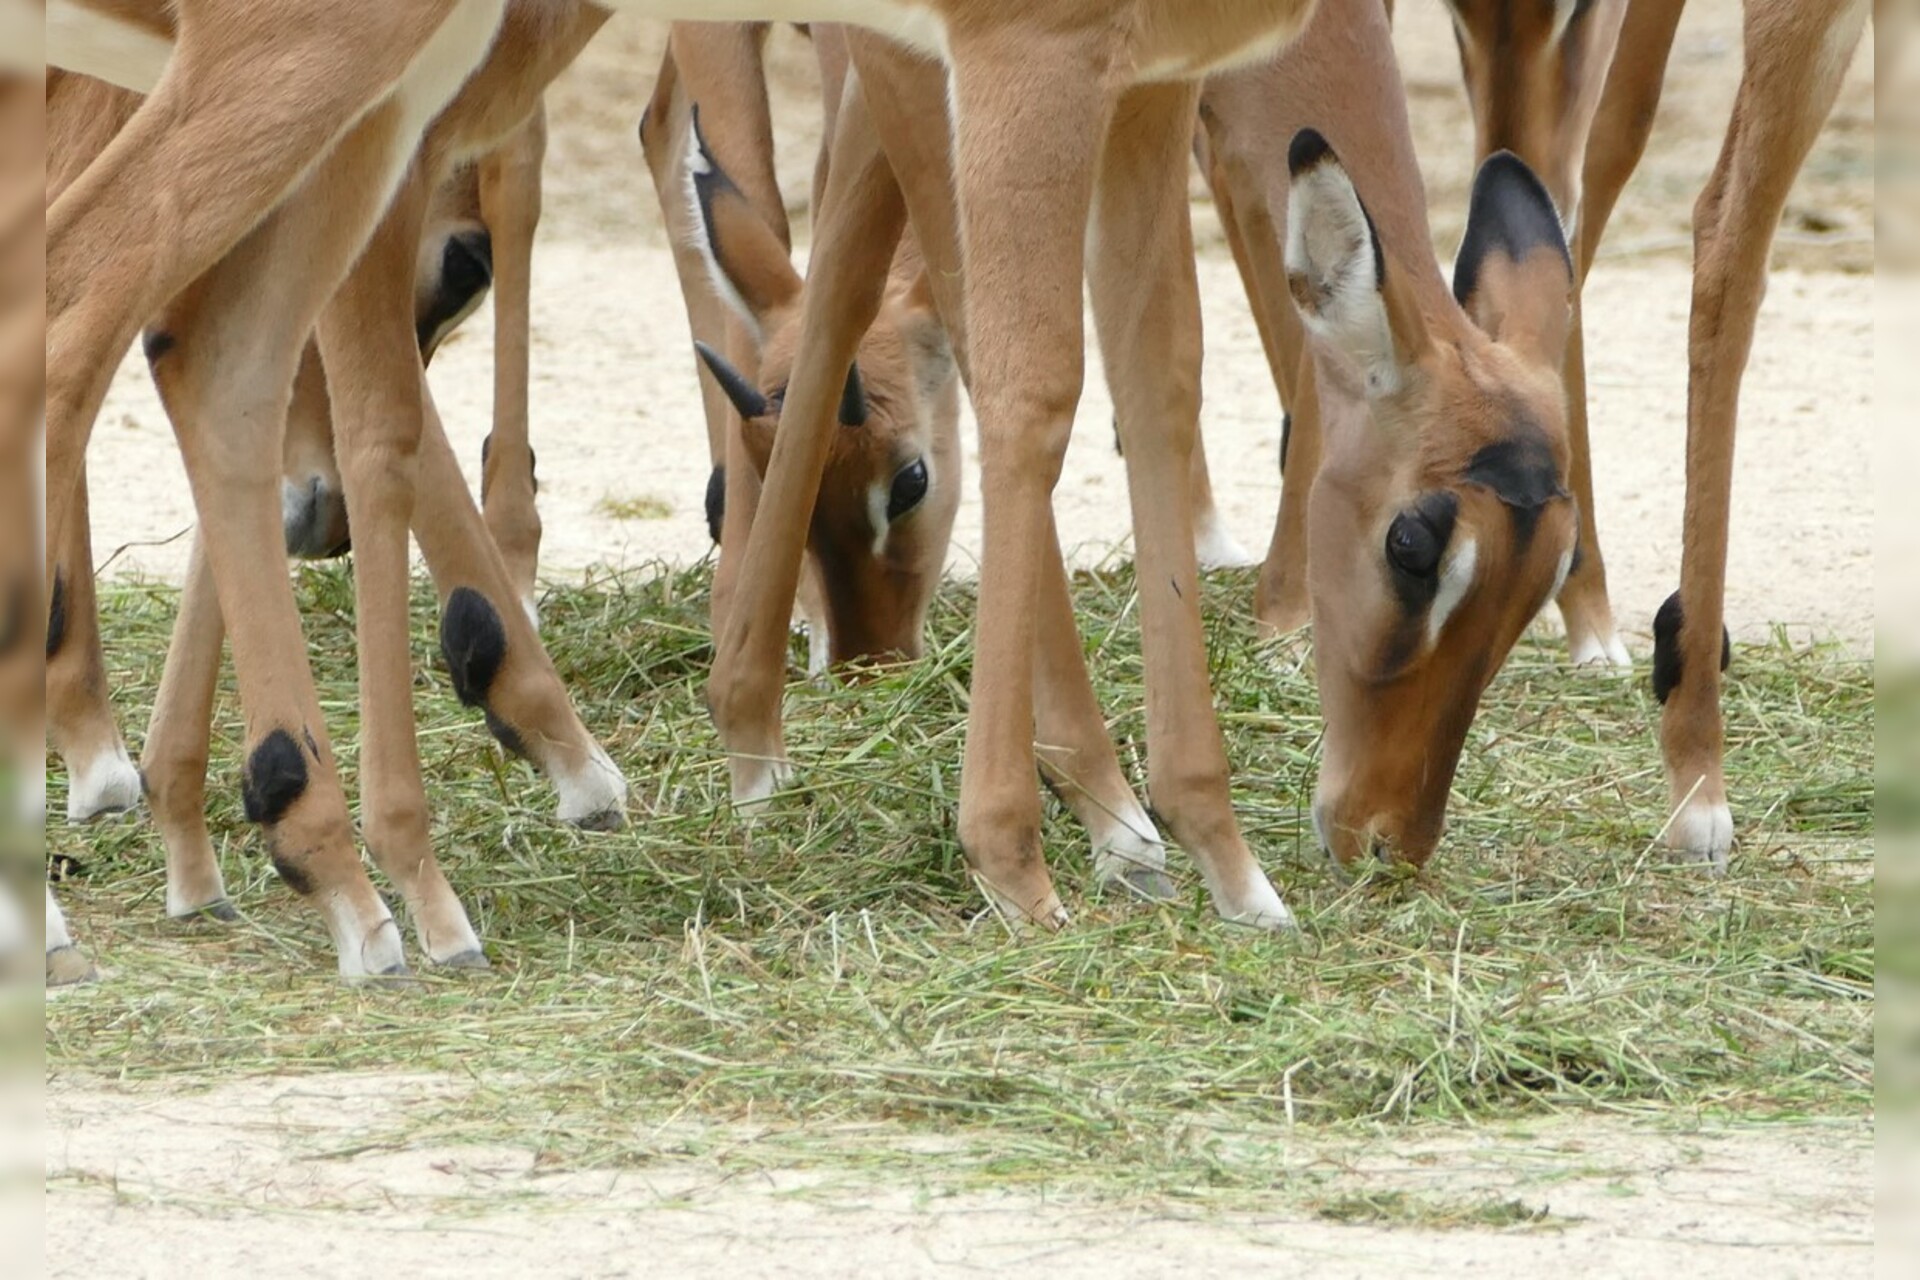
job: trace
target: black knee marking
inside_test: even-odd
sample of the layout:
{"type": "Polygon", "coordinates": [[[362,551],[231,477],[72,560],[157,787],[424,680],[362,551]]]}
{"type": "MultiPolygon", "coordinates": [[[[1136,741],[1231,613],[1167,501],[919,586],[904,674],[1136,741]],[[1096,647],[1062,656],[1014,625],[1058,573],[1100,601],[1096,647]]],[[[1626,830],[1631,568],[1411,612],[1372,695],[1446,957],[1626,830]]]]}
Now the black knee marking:
{"type": "Polygon", "coordinates": [[[176,347],[177,341],[175,336],[163,330],[149,329],[143,333],[143,352],[150,366],[155,364],[176,347]]]}
{"type": "Polygon", "coordinates": [[[54,658],[64,643],[67,622],[66,613],[66,593],[64,571],[55,570],[50,602],[45,655],[48,660],[54,658]]]}
{"type": "MultiPolygon", "coordinates": [[[[1677,591],[1665,600],[1657,612],[1654,622],[1655,649],[1653,658],[1652,687],[1658,701],[1664,705],[1673,690],[1678,686],[1684,674],[1681,641],[1684,619],[1680,595],[1677,591]]],[[[1731,655],[1730,634],[1723,624],[1720,669],[1723,673],[1729,668],[1731,655]]]]}
{"type": "Polygon", "coordinates": [[[483,714],[488,730],[504,750],[514,756],[524,759],[528,757],[524,741],[514,728],[490,710],[484,710],[483,714]]]}
{"type": "Polygon", "coordinates": [[[714,467],[710,475],[705,494],[705,512],[711,540],[717,544],[722,540],[726,491],[726,470],[723,464],[714,467]]]}
{"type": "Polygon", "coordinates": [[[312,894],[314,887],[312,878],[302,866],[275,850],[270,856],[271,864],[279,877],[293,892],[303,897],[312,894]]]}
{"type": "Polygon", "coordinates": [[[497,611],[481,593],[471,587],[458,587],[450,594],[442,617],[441,642],[443,656],[449,667],[456,694],[465,706],[475,707],[484,705],[487,693],[505,660],[507,643],[503,623],[497,611]]]}
{"type": "Polygon", "coordinates": [[[1290,412],[1283,411],[1283,415],[1279,454],[1279,465],[1282,476],[1284,477],[1287,464],[1291,433],[1293,425],[1290,412]]]}
{"type": "Polygon", "coordinates": [[[283,729],[274,729],[250,753],[243,773],[242,790],[245,815],[249,821],[269,826],[279,822],[308,787],[307,761],[293,737],[283,729]]]}

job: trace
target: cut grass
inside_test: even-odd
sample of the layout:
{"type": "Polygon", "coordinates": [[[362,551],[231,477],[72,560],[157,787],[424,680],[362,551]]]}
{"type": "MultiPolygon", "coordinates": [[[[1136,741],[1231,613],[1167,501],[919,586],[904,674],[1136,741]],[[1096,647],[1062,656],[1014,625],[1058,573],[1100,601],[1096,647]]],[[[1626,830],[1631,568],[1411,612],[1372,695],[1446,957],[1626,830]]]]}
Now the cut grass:
{"type": "MultiPolygon", "coordinates": [[[[751,827],[728,810],[726,771],[703,708],[708,574],[698,570],[599,577],[546,596],[542,628],[564,680],[634,786],[629,830],[587,835],[554,824],[548,792],[525,765],[503,759],[436,667],[432,600],[423,587],[414,610],[420,739],[441,856],[495,962],[492,973],[395,992],[343,988],[318,920],[276,883],[238,809],[238,704],[223,691],[214,745],[213,820],[241,925],[167,923],[159,838],[143,823],[49,830],[49,850],[81,864],[63,894],[77,932],[109,971],[105,982],[47,1004],[48,1072],[189,1084],[257,1074],[358,1070],[451,1073],[471,1087],[409,1113],[406,1140],[510,1143],[565,1167],[634,1164],[705,1141],[742,1166],[852,1160],[890,1176],[1233,1199],[1267,1193],[1299,1172],[1290,1127],[1525,1118],[1581,1109],[1692,1118],[1868,1115],[1873,1090],[1873,665],[1830,649],[1741,646],[1727,686],[1728,764],[1742,841],[1725,881],[1664,864],[1656,707],[1644,681],[1568,672],[1555,642],[1524,641],[1488,695],[1455,784],[1451,832],[1428,873],[1345,887],[1323,866],[1306,817],[1320,731],[1305,644],[1255,642],[1244,575],[1209,581],[1210,659],[1246,832],[1304,924],[1298,938],[1275,938],[1220,924],[1180,854],[1181,900],[1157,910],[1092,896],[1084,835],[1050,801],[1046,845],[1077,926],[1056,936],[1011,939],[969,886],[953,828],[971,651],[967,584],[940,593],[927,659],[856,684],[792,685],[786,719],[800,786],[751,827]]],[[[1144,694],[1130,570],[1077,580],[1088,656],[1126,766],[1140,777],[1144,694]]],[[[357,766],[350,578],[337,566],[298,574],[313,663],[350,794],[357,766]]],[[[159,677],[175,594],[159,585],[108,585],[103,594],[112,683],[129,731],[138,733],[159,677]]]]}

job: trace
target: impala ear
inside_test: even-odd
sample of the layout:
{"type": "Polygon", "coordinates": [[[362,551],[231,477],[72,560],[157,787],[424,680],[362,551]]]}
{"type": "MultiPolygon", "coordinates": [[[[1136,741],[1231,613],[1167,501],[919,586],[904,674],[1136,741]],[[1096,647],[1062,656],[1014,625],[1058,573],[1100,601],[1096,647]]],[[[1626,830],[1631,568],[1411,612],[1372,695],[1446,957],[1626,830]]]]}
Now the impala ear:
{"type": "Polygon", "coordinates": [[[868,402],[857,363],[850,364],[838,413],[838,419],[841,425],[848,427],[860,427],[866,424],[868,416],[868,402]]]}
{"type": "Polygon", "coordinates": [[[768,400],[746,377],[717,351],[706,343],[695,340],[696,352],[742,418],[750,422],[767,414],[770,408],[768,400]]]}
{"type": "Polygon", "coordinates": [[[902,337],[906,346],[920,399],[925,404],[933,404],[956,374],[956,359],[948,333],[939,316],[930,281],[923,267],[902,299],[902,337]]]}
{"type": "Polygon", "coordinates": [[[1309,329],[1360,366],[1369,398],[1395,394],[1405,384],[1408,370],[1427,345],[1426,329],[1417,309],[1403,300],[1373,223],[1341,162],[1319,132],[1309,129],[1296,134],[1289,151],[1290,186],[1287,216],[1286,260],[1290,292],[1309,329]]]}
{"type": "Polygon", "coordinates": [[[759,337],[767,315],[796,302],[804,281],[794,268],[784,245],[716,161],[701,131],[698,104],[691,109],[691,135],[686,152],[687,192],[694,207],[696,240],[717,293],[759,337]]]}
{"type": "Polygon", "coordinates": [[[1570,328],[1573,270],[1560,216],[1542,183],[1527,165],[1512,153],[1500,151],[1486,159],[1475,178],[1466,230],[1455,264],[1453,294],[1475,324],[1496,341],[1538,362],[1558,368],[1563,359],[1570,328]]]}

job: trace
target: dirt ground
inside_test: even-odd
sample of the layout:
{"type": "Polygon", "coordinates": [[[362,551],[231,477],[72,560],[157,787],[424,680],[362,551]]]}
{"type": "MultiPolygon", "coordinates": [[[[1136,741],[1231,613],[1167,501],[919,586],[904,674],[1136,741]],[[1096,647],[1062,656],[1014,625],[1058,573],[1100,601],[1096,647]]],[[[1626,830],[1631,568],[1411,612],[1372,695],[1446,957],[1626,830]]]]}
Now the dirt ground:
{"type": "MultiPolygon", "coordinates": [[[[1028,1193],[942,1195],[922,1187],[867,1185],[823,1169],[742,1178],[684,1154],[684,1134],[662,1133],[659,1163],[618,1171],[550,1173],[527,1150],[392,1144],[381,1137],[411,1107],[431,1106],[461,1086],[443,1078],[339,1076],[226,1084],[204,1093],[55,1083],[48,1088],[45,1126],[48,1266],[50,1276],[342,1276],[376,1264],[389,1274],[608,1276],[729,1275],[740,1277],[930,1276],[994,1270],[1075,1280],[1085,1277],[1249,1274],[1256,1266],[1304,1276],[1483,1274],[1584,1276],[1689,1274],[1707,1280],[1869,1274],[1874,1261],[1873,1132],[1866,1121],[1820,1126],[1665,1130],[1606,1119],[1304,1140],[1275,1175],[1276,1187],[1311,1180],[1317,1209],[1297,1208],[1283,1192],[1272,1212],[1211,1215],[1180,1207],[1081,1203],[1028,1193]],[[1519,1221],[1497,1229],[1440,1226],[1449,1206],[1474,1206],[1519,1221]],[[1428,1206],[1413,1222],[1358,1221],[1409,1203],[1428,1206]]],[[[703,1134],[702,1147],[752,1142],[753,1134],[703,1134]]]]}
{"type": "MultiPolygon", "coordinates": [[[[988,1267],[1080,1277],[1283,1268],[1301,1274],[1682,1274],[1711,1278],[1866,1274],[1872,1266],[1872,1123],[1676,1131],[1600,1119],[1488,1130],[1409,1131],[1303,1142],[1299,1163],[1354,1191],[1510,1199],[1549,1210],[1542,1222],[1503,1229],[1339,1222],[1299,1209],[1226,1217],[1008,1195],[930,1198],[914,1188],[863,1186],[818,1170],[745,1183],[684,1157],[623,1173],[545,1173],[521,1150],[362,1147],[360,1136],[456,1081],[337,1077],[134,1089],[54,1078],[46,1087],[44,1232],[55,1276],[514,1272],[528,1274],[928,1275],[988,1267]]],[[[704,430],[681,304],[633,133],[658,61],[658,27],[617,22],[553,91],[548,206],[536,263],[533,407],[549,573],[706,555],[704,430]],[[621,519],[637,498],[657,498],[667,515],[621,519]]],[[[1761,638],[1777,623],[1864,649],[1872,644],[1872,56],[1866,48],[1791,204],[1743,400],[1727,618],[1737,638],[1761,638]]],[[[1739,73],[1739,5],[1695,0],[1681,29],[1662,121],[1586,294],[1600,524],[1619,618],[1639,647],[1677,572],[1682,492],[1689,207],[1716,151],[1739,73]]],[[[1232,268],[1205,207],[1198,208],[1207,327],[1205,437],[1225,518],[1246,547],[1264,549],[1277,501],[1278,405],[1232,268]]],[[[91,460],[96,557],[112,573],[181,574],[192,515],[171,436],[136,353],[121,371],[96,432],[91,460]]],[[[1465,207],[1470,142],[1447,19],[1433,0],[1403,1],[1398,32],[1440,249],[1450,255],[1465,207]]],[[[1125,542],[1124,472],[1112,452],[1106,389],[1091,377],[1057,503],[1063,536],[1084,563],[1125,542]]],[[[491,317],[484,310],[443,350],[432,377],[443,415],[475,483],[489,410],[491,317]]],[[[801,199],[817,136],[803,42],[780,35],[774,67],[787,190],[801,199]]],[[[970,479],[952,562],[964,572],[979,550],[979,508],[970,479]]]]}
{"type": "MultiPolygon", "coordinates": [[[[553,91],[548,207],[536,261],[532,407],[546,531],[543,571],[571,575],[590,565],[695,560],[709,551],[702,506],[708,470],[698,385],[672,267],[633,132],[658,62],[659,28],[641,22],[612,25],[553,91]]],[[[1872,89],[1867,49],[1793,199],[1744,392],[1729,570],[1728,623],[1740,639],[1763,639],[1775,624],[1865,648],[1872,634],[1871,376],[1872,372],[1872,89]]],[[[1642,648],[1655,609],[1677,582],[1683,492],[1690,203],[1715,154],[1739,71],[1738,5],[1705,0],[1691,8],[1677,43],[1660,125],[1586,292],[1599,518],[1618,618],[1642,648]]],[[[1204,433],[1222,513],[1243,546],[1263,552],[1278,503],[1279,406],[1237,278],[1205,204],[1198,207],[1207,341],[1204,433]]],[[[97,429],[92,457],[97,563],[175,578],[186,564],[191,507],[168,425],[136,352],[122,369],[97,429]]],[[[1406,4],[1399,31],[1438,243],[1450,255],[1465,206],[1471,147],[1450,32],[1439,4],[1406,4]]],[[[1064,541],[1082,563],[1101,559],[1129,538],[1124,469],[1111,446],[1111,404],[1102,379],[1091,376],[1056,503],[1064,541]]],[[[444,347],[431,374],[436,398],[474,485],[491,408],[491,313],[485,309],[444,347]]],[[[804,199],[817,137],[806,42],[786,32],[773,45],[784,180],[804,232],[804,199]]],[[[968,417],[969,475],[950,566],[963,574],[976,562],[981,538],[968,417]]]]}

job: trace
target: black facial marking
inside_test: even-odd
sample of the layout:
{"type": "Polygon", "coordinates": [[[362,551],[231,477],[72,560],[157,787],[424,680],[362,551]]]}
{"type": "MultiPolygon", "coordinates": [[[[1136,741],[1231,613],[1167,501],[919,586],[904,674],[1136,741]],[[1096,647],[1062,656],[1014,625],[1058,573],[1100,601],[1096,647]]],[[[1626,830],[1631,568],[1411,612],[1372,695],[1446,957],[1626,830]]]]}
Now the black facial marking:
{"type": "Polygon", "coordinates": [[[1437,564],[1452,536],[1458,512],[1458,498],[1449,491],[1437,490],[1420,495],[1409,509],[1398,514],[1389,528],[1385,546],[1392,584],[1397,598],[1408,615],[1417,615],[1431,605],[1438,588],[1437,564]],[[1423,556],[1416,558],[1410,552],[1431,548],[1431,562],[1423,556]]]}
{"type": "Polygon", "coordinates": [[[424,358],[430,359],[438,343],[455,322],[470,310],[490,287],[493,277],[490,235],[483,229],[459,232],[449,237],[443,246],[438,280],[431,298],[416,319],[416,338],[424,358]]]}
{"type": "Polygon", "coordinates": [[[1286,469],[1291,433],[1293,425],[1290,412],[1283,411],[1283,417],[1280,442],[1279,457],[1280,470],[1283,477],[1286,469]]]}
{"type": "Polygon", "coordinates": [[[302,866],[277,852],[271,853],[271,863],[277,875],[296,894],[304,897],[312,894],[314,886],[311,878],[302,866]]]}
{"type": "Polygon", "coordinates": [[[1534,535],[1540,513],[1548,501],[1566,495],[1557,477],[1554,459],[1543,435],[1534,427],[1527,426],[1478,450],[1461,476],[1465,482],[1488,488],[1510,510],[1520,550],[1524,551],[1534,535]]]}
{"type": "Polygon", "coordinates": [[[696,351],[730,401],[743,418],[750,421],[767,415],[771,406],[768,400],[740,371],[735,368],[717,351],[703,342],[695,341],[696,351]]]}
{"type": "Polygon", "coordinates": [[[1481,268],[1496,252],[1516,263],[1537,249],[1548,246],[1557,252],[1571,275],[1571,261],[1558,212],[1540,180],[1526,164],[1510,152],[1498,151],[1483,163],[1474,182],[1466,232],[1456,259],[1453,289],[1456,300],[1465,305],[1478,289],[1481,268]]]}
{"type": "Polygon", "coordinates": [[[838,415],[839,422],[846,427],[860,427],[866,424],[868,417],[868,403],[857,364],[850,364],[838,415]]]}
{"type": "Polygon", "coordinates": [[[505,660],[507,645],[505,630],[498,612],[478,590],[464,586],[455,589],[449,596],[441,622],[441,648],[450,672],[456,694],[464,705],[471,707],[484,705],[487,693],[505,660]]]}
{"type": "Polygon", "coordinates": [[[266,735],[251,752],[243,771],[242,796],[245,815],[250,822],[269,826],[279,822],[308,786],[307,764],[299,746],[286,730],[276,728],[266,735]]]}
{"type": "MultiPolygon", "coordinates": [[[[1652,688],[1657,700],[1664,705],[1673,690],[1679,685],[1684,674],[1681,641],[1684,619],[1680,595],[1677,590],[1665,600],[1657,612],[1654,622],[1655,645],[1652,668],[1652,688]]],[[[1723,624],[1720,669],[1723,673],[1729,668],[1731,655],[1730,635],[1723,624]]]]}
{"type": "Polygon", "coordinates": [[[66,625],[66,596],[64,571],[56,569],[51,593],[45,655],[50,661],[64,644],[66,625]]]}
{"type": "Polygon", "coordinates": [[[705,493],[705,507],[707,523],[711,539],[716,545],[721,541],[723,528],[726,490],[726,470],[724,465],[716,465],[710,474],[705,493]]]}
{"type": "Polygon", "coordinates": [[[174,335],[163,330],[149,329],[143,333],[143,351],[149,364],[155,364],[176,347],[177,341],[174,335]]]}

